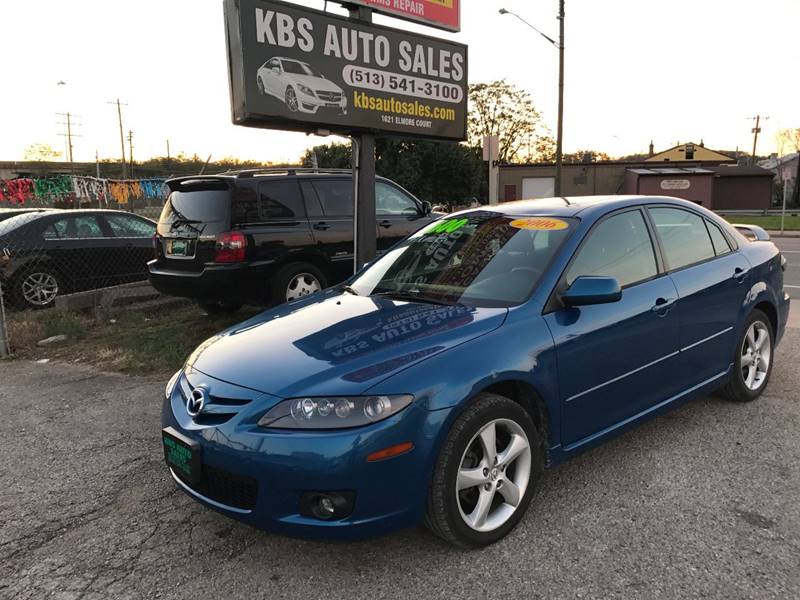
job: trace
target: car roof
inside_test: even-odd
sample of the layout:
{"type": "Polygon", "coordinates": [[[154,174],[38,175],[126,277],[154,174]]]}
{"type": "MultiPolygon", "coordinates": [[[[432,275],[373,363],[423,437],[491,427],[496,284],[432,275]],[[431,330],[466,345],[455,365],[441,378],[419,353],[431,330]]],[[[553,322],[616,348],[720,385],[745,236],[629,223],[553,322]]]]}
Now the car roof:
{"type": "Polygon", "coordinates": [[[507,202],[495,205],[486,205],[463,211],[476,210],[489,210],[511,216],[552,216],[571,217],[580,216],[593,217],[599,214],[604,214],[621,208],[643,204],[673,204],[677,206],[688,207],[705,212],[698,204],[677,198],[664,196],[622,195],[553,197],[507,202]]]}

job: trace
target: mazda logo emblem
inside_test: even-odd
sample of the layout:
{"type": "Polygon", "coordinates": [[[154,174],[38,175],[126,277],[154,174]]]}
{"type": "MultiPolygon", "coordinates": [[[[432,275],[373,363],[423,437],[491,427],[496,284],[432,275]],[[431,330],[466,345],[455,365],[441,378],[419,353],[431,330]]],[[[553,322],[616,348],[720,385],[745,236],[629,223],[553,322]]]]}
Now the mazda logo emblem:
{"type": "Polygon", "coordinates": [[[187,413],[192,417],[198,416],[202,411],[206,403],[207,397],[207,392],[203,387],[198,387],[193,389],[189,398],[187,399],[186,406],[187,413]]]}

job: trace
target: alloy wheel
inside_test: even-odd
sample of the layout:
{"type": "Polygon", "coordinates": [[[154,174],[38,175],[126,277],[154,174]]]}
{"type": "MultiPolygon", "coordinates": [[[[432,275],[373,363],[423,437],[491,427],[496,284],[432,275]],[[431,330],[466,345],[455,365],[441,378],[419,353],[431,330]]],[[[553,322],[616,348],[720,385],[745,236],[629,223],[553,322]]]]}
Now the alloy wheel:
{"type": "Polygon", "coordinates": [[[484,425],[468,444],[462,456],[456,481],[456,496],[461,517],[471,529],[482,532],[492,531],[502,526],[516,511],[526,493],[531,473],[531,452],[530,443],[524,429],[515,421],[508,419],[496,419],[484,425]]]}
{"type": "Polygon", "coordinates": [[[292,88],[288,88],[286,92],[286,103],[288,107],[291,112],[296,112],[298,109],[298,102],[297,97],[295,92],[292,88]]]}
{"type": "Polygon", "coordinates": [[[771,357],[771,343],[769,330],[766,324],[760,321],[754,321],[748,329],[743,341],[740,362],[740,366],[745,386],[752,391],[758,390],[764,383],[768,375],[771,357]]]}
{"type": "Polygon", "coordinates": [[[21,285],[22,293],[24,300],[31,305],[41,307],[46,306],[53,302],[58,293],[59,289],[58,283],[56,279],[52,274],[45,272],[33,272],[26,276],[21,285]]]}
{"type": "Polygon", "coordinates": [[[313,275],[309,273],[300,273],[293,277],[288,284],[286,291],[286,302],[298,299],[320,291],[322,287],[318,279],[313,275]]]}

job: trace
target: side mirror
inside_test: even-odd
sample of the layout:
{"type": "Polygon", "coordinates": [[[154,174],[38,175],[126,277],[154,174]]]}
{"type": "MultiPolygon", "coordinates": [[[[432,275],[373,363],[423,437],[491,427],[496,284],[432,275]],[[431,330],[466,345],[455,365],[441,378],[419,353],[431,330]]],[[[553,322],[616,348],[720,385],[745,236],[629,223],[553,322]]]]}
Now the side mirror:
{"type": "Polygon", "coordinates": [[[429,215],[432,211],[432,204],[428,201],[423,201],[422,204],[422,211],[424,216],[425,216],[429,215]]]}
{"type": "Polygon", "coordinates": [[[578,306],[600,304],[617,302],[621,299],[622,293],[619,283],[616,278],[600,276],[581,276],[574,280],[571,286],[564,291],[560,297],[563,303],[567,306],[578,306]]]}

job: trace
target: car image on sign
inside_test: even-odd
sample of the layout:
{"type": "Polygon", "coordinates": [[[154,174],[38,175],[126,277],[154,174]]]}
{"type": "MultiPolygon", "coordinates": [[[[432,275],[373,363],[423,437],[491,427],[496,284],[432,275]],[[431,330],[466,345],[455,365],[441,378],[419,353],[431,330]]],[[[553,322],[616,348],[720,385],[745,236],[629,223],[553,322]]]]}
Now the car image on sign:
{"type": "Polygon", "coordinates": [[[314,114],[321,108],[336,108],[343,114],[347,114],[347,102],[343,89],[333,82],[325,78],[323,74],[307,63],[283,57],[273,57],[264,63],[257,71],[257,85],[260,93],[273,96],[284,103],[289,111],[314,114]]]}

